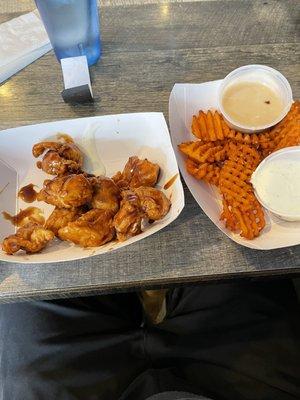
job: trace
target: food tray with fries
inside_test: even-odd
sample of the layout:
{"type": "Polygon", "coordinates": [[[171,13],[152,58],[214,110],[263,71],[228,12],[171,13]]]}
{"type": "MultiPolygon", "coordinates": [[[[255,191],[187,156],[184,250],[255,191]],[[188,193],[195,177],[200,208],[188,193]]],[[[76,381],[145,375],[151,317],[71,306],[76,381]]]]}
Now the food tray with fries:
{"type": "MultiPolygon", "coordinates": [[[[300,222],[284,220],[263,207],[258,200],[251,183],[251,176],[260,163],[269,155],[278,150],[293,146],[300,146],[300,105],[298,101],[292,104],[289,111],[282,121],[268,129],[257,132],[244,133],[235,129],[226,121],[219,108],[219,94],[223,80],[196,84],[175,84],[171,93],[169,101],[169,115],[171,136],[174,149],[181,172],[187,185],[198,204],[215,225],[230,238],[241,245],[254,249],[267,250],[300,244],[300,222]]],[[[199,232],[200,236],[206,232],[199,232]]]]}

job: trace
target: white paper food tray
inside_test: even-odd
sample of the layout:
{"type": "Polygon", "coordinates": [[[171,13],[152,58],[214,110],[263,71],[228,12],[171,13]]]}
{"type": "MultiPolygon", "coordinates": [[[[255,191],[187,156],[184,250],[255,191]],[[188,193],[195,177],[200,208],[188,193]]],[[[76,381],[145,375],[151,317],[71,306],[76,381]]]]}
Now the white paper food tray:
{"type": "MultiPolygon", "coordinates": [[[[266,212],[266,226],[259,237],[253,240],[247,240],[232,232],[225,228],[224,224],[220,219],[220,213],[222,208],[220,196],[216,189],[202,181],[197,180],[186,172],[184,161],[186,157],[180,153],[177,147],[180,143],[196,139],[191,132],[192,116],[197,114],[200,110],[217,109],[217,93],[221,80],[198,84],[175,84],[171,93],[169,101],[169,116],[171,137],[174,149],[181,172],[187,185],[198,204],[215,225],[230,238],[241,245],[254,249],[267,250],[297,245],[300,244],[300,222],[287,222],[277,218],[272,214],[266,212]]],[[[205,232],[199,232],[199,235],[205,235],[205,232]]]]}
{"type": "MultiPolygon", "coordinates": [[[[10,129],[0,132],[0,177],[0,193],[7,183],[10,183],[0,194],[0,211],[7,211],[13,214],[15,210],[23,209],[29,206],[36,206],[42,209],[46,218],[54,207],[41,202],[36,202],[28,204],[19,199],[16,206],[16,190],[30,183],[34,183],[41,189],[44,180],[51,177],[36,167],[36,160],[32,155],[32,146],[38,142],[50,138],[54,139],[58,131],[71,135],[86,155],[85,147],[86,141],[82,138],[87,126],[98,124],[95,130],[95,148],[106,169],[106,175],[110,177],[118,171],[123,169],[129,157],[135,155],[141,158],[146,158],[162,167],[157,187],[163,187],[174,175],[179,174],[172,186],[164,192],[171,198],[172,206],[165,218],[148,226],[144,232],[122,243],[114,242],[108,243],[101,247],[85,249],[56,239],[40,253],[30,255],[20,252],[12,256],[6,254],[0,249],[0,260],[11,262],[26,263],[48,263],[74,260],[105,253],[131,244],[153,234],[166,226],[177,218],[184,206],[184,195],[176,160],[171,143],[168,129],[162,113],[136,113],[85,118],[53,122],[10,129]]],[[[0,216],[0,241],[7,235],[12,233],[12,226],[0,216]]],[[[94,165],[90,161],[85,165],[94,165]]],[[[93,172],[90,168],[88,172],[93,172]]]]}

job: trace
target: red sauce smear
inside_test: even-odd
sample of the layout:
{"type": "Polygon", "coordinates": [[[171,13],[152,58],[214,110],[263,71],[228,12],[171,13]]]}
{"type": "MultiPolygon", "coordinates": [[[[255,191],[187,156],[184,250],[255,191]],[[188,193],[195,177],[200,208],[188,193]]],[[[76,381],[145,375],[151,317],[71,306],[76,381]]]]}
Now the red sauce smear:
{"type": "Polygon", "coordinates": [[[178,177],[178,173],[176,174],[165,184],[163,188],[166,190],[171,187],[177,178],[178,177]]]}
{"type": "Polygon", "coordinates": [[[22,199],[23,201],[27,203],[31,203],[35,201],[37,197],[37,193],[34,188],[35,185],[31,183],[21,188],[18,193],[18,197],[22,199]]]}
{"type": "Polygon", "coordinates": [[[14,225],[17,226],[22,226],[26,222],[38,223],[42,225],[43,225],[45,221],[43,216],[41,215],[42,211],[39,208],[35,207],[29,207],[23,210],[20,210],[20,212],[14,216],[10,215],[8,212],[4,211],[2,213],[3,217],[14,225]]]}

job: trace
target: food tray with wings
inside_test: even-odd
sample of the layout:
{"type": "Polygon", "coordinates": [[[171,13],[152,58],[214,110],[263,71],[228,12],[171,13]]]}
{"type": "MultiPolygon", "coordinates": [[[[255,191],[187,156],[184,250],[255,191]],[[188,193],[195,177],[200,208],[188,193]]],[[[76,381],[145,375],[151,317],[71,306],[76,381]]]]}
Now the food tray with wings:
{"type": "MultiPolygon", "coordinates": [[[[64,121],[19,128],[2,132],[0,136],[0,158],[15,169],[19,179],[16,198],[11,198],[9,202],[17,201],[16,214],[12,213],[7,203],[1,203],[2,219],[7,223],[2,225],[1,238],[2,244],[1,259],[6,261],[29,262],[50,262],[63,261],[86,257],[107,252],[134,242],[163,228],[178,216],[184,205],[183,191],[165,120],[161,113],[141,113],[64,121]],[[16,226],[16,232],[11,232],[11,225],[16,226]]],[[[6,187],[12,183],[7,181],[6,187]]]]}

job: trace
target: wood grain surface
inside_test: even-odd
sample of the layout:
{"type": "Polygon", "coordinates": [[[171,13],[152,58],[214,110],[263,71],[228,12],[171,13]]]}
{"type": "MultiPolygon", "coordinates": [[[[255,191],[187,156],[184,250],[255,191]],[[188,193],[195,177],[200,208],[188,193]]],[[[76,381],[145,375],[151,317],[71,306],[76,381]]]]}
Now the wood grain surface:
{"type": "MultiPolygon", "coordinates": [[[[300,98],[299,29],[297,22],[300,2],[296,0],[276,1],[228,1],[175,2],[134,5],[107,5],[101,9],[101,26],[103,53],[101,61],[91,69],[95,100],[94,104],[71,106],[64,103],[60,95],[62,84],[60,68],[52,52],[44,56],[0,86],[0,129],[22,125],[78,117],[140,111],[163,111],[168,118],[168,102],[169,94],[175,82],[202,82],[221,78],[231,70],[244,64],[257,63],[266,64],[278,69],[290,80],[295,98],[300,98]]],[[[79,295],[141,287],[148,287],[204,280],[300,273],[300,246],[272,251],[255,251],[241,247],[223,235],[202,212],[186,189],[186,206],[180,217],[163,231],[140,242],[110,254],[69,263],[46,265],[25,265],[0,263],[0,301],[33,298],[48,298],[79,295]]],[[[19,15],[8,0],[2,0],[6,6],[7,13],[0,12],[0,23],[19,15]]]]}
{"type": "MultiPolygon", "coordinates": [[[[35,0],[1,0],[0,14],[5,14],[13,12],[27,12],[32,11],[35,7],[35,0]]],[[[100,7],[126,6],[131,5],[156,4],[161,3],[166,3],[166,0],[97,0],[100,7]]],[[[200,1],[198,0],[172,0],[168,1],[177,3],[193,1],[200,1]]],[[[202,1],[217,1],[215,0],[199,0],[202,1]]]]}

